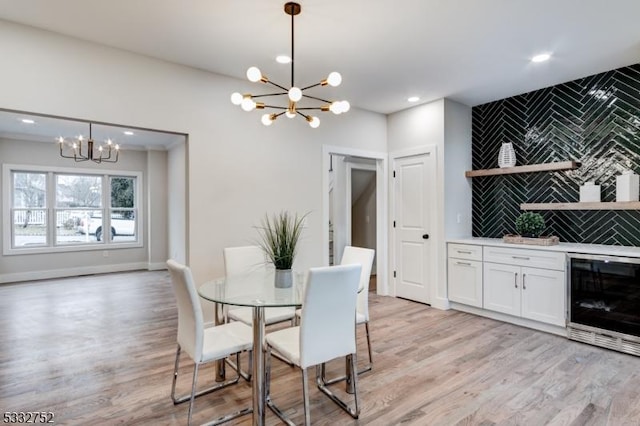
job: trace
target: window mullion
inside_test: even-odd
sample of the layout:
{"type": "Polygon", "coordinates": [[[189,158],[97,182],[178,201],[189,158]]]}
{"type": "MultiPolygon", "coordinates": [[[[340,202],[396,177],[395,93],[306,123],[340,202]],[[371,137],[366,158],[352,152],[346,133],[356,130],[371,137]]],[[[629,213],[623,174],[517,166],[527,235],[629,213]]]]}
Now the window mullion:
{"type": "Polygon", "coordinates": [[[110,188],[109,175],[103,175],[102,186],[103,227],[103,240],[105,244],[111,244],[111,224],[110,195],[111,193],[110,188]]]}
{"type": "Polygon", "coordinates": [[[47,246],[49,247],[53,247],[57,245],[56,236],[56,217],[55,210],[57,199],[55,188],[55,172],[48,172],[46,175],[46,182],[45,205],[47,213],[47,246]]]}

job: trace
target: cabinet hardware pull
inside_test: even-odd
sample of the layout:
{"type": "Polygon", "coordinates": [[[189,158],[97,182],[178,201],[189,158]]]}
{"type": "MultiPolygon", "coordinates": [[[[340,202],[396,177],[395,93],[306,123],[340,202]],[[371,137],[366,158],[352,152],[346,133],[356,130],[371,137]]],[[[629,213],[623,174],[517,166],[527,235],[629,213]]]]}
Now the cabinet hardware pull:
{"type": "Polygon", "coordinates": [[[458,261],[457,263],[456,261],[456,264],[461,265],[471,266],[471,264],[467,262],[462,262],[458,261]]]}
{"type": "Polygon", "coordinates": [[[515,273],[514,278],[514,282],[515,288],[518,288],[517,281],[518,273],[515,273]]]}
{"type": "Polygon", "coordinates": [[[513,259],[530,260],[530,257],[518,256],[512,256],[513,259]]]}
{"type": "Polygon", "coordinates": [[[526,274],[523,273],[522,278],[522,286],[523,290],[526,290],[525,280],[526,274]]]}
{"type": "Polygon", "coordinates": [[[457,250],[458,253],[463,254],[470,254],[473,252],[469,251],[457,250]]]}

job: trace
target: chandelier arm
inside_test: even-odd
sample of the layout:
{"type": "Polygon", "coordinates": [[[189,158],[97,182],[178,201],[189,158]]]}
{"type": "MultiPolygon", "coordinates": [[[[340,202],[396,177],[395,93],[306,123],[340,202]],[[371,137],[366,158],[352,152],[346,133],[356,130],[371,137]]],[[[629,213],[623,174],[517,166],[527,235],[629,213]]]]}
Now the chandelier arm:
{"type": "Polygon", "coordinates": [[[309,117],[309,115],[307,115],[301,112],[296,109],[296,113],[302,116],[306,119],[310,118],[309,117]]]}
{"type": "Polygon", "coordinates": [[[302,91],[322,85],[322,83],[317,83],[303,88],[301,89],[302,91]]]}
{"type": "Polygon", "coordinates": [[[257,95],[253,95],[250,97],[255,98],[264,97],[282,95],[287,95],[287,92],[280,92],[276,93],[273,93],[257,95]]]}
{"type": "Polygon", "coordinates": [[[64,158],[75,159],[76,157],[75,153],[73,156],[67,155],[64,154],[63,147],[61,143],[60,145],[60,156],[64,158]]]}
{"type": "Polygon", "coordinates": [[[264,105],[264,108],[268,108],[284,110],[288,110],[288,107],[277,106],[271,105],[264,105]]]}
{"type": "Polygon", "coordinates": [[[116,155],[114,159],[111,159],[111,152],[108,157],[101,157],[97,160],[93,160],[98,163],[104,162],[109,163],[116,163],[118,160],[118,155],[119,151],[116,151],[116,155]]]}
{"type": "Polygon", "coordinates": [[[309,95],[307,95],[303,94],[303,97],[316,100],[330,104],[334,102],[332,101],[316,97],[309,95]]]}
{"type": "Polygon", "coordinates": [[[287,94],[289,89],[288,89],[285,87],[271,81],[268,81],[268,83],[281,89],[287,92],[287,94]]]}

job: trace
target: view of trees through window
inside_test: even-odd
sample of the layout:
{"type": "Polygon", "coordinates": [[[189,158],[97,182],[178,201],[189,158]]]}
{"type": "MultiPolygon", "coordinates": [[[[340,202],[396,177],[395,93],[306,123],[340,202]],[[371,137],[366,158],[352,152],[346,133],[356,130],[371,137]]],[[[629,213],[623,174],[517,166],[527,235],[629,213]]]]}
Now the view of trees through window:
{"type": "Polygon", "coordinates": [[[12,248],[40,247],[99,243],[105,244],[137,241],[136,198],[136,177],[44,172],[12,171],[12,248]],[[49,188],[49,182],[53,182],[53,189],[49,188]],[[104,187],[110,188],[103,192],[104,187]]]}

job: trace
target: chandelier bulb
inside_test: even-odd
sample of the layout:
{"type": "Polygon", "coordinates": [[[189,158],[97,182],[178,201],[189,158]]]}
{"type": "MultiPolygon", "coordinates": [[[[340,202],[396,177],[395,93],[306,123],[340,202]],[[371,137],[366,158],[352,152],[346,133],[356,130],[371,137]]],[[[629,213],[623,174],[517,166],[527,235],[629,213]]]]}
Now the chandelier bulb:
{"type": "Polygon", "coordinates": [[[296,102],[300,101],[302,98],[302,90],[297,87],[292,87],[288,92],[288,96],[291,101],[296,102]]]}
{"type": "Polygon", "coordinates": [[[115,147],[116,150],[119,150],[120,149],[119,144],[116,144],[115,147]]]}
{"type": "Polygon", "coordinates": [[[101,146],[98,147],[99,152],[102,152],[103,151],[103,147],[101,146]]]}
{"type": "Polygon", "coordinates": [[[254,66],[251,66],[247,71],[246,75],[249,81],[253,82],[257,82],[261,80],[262,76],[260,69],[254,66]]]}
{"type": "Polygon", "coordinates": [[[330,86],[335,87],[339,86],[341,84],[342,80],[341,74],[337,72],[331,72],[328,76],[326,81],[330,86]]]}
{"type": "Polygon", "coordinates": [[[233,92],[230,98],[233,105],[239,105],[242,103],[243,97],[239,92],[233,92]]]}
{"type": "Polygon", "coordinates": [[[309,116],[308,115],[307,120],[309,123],[310,127],[315,128],[319,127],[320,123],[319,117],[309,116]]]}
{"type": "Polygon", "coordinates": [[[288,110],[285,113],[286,117],[291,118],[292,118],[296,117],[296,113],[294,111],[288,110]]]}
{"type": "Polygon", "coordinates": [[[63,144],[64,142],[64,138],[61,136],[57,138],[58,143],[63,144]]]}
{"type": "Polygon", "coordinates": [[[268,126],[269,126],[273,123],[274,119],[274,115],[272,114],[268,114],[269,113],[262,115],[262,116],[261,120],[263,125],[268,126]]]}
{"type": "Polygon", "coordinates": [[[241,107],[244,111],[249,112],[255,109],[256,104],[255,103],[251,98],[251,96],[245,96],[242,101],[241,103],[241,107]]]}
{"type": "Polygon", "coordinates": [[[342,101],[341,102],[342,106],[341,107],[342,113],[345,113],[349,111],[350,109],[350,104],[348,101],[344,100],[342,101]]]}
{"type": "Polygon", "coordinates": [[[77,149],[78,146],[77,143],[74,142],[72,146],[73,149],[77,149]]]}
{"type": "Polygon", "coordinates": [[[328,110],[337,115],[342,113],[342,106],[341,101],[335,101],[331,103],[328,110]]]}

